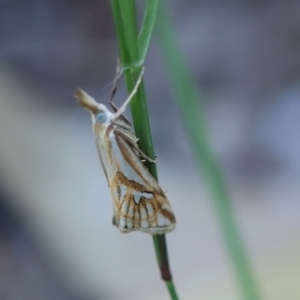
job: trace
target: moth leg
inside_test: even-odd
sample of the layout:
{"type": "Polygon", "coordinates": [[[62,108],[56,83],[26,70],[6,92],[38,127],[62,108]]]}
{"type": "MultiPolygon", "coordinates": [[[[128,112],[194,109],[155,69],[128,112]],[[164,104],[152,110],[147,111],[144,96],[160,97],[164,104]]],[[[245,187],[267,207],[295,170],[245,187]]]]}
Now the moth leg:
{"type": "MultiPolygon", "coordinates": [[[[116,71],[114,82],[113,85],[111,92],[109,104],[110,104],[115,113],[117,113],[119,109],[115,104],[113,101],[113,99],[117,91],[117,88],[118,80],[120,77],[123,71],[121,67],[120,59],[118,57],[116,71]]],[[[124,114],[122,114],[119,116],[119,120],[120,119],[129,125],[130,128],[131,126],[131,124],[124,114]]]]}
{"type": "Polygon", "coordinates": [[[153,159],[149,157],[139,148],[137,143],[136,143],[138,139],[130,132],[121,129],[117,129],[117,133],[121,136],[124,141],[125,142],[126,142],[142,156],[142,157],[150,162],[155,163],[157,162],[157,159],[153,159]]]}
{"type": "Polygon", "coordinates": [[[145,154],[139,147],[134,147],[134,149],[136,149],[142,157],[148,161],[153,163],[157,163],[157,159],[152,159],[145,154]]]}
{"type": "Polygon", "coordinates": [[[143,68],[136,83],[134,88],[131,93],[127,99],[123,104],[118,110],[115,114],[112,120],[113,121],[115,120],[122,115],[125,111],[126,107],[130,102],[136,93],[139,86],[141,82],[144,71],[144,68],[143,68]]]}

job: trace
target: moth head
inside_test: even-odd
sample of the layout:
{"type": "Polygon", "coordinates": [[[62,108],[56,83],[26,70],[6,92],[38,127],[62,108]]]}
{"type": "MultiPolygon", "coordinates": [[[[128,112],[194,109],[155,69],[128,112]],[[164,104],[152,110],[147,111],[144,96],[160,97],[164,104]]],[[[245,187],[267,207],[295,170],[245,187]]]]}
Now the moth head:
{"type": "Polygon", "coordinates": [[[93,120],[97,123],[103,124],[108,122],[113,118],[113,114],[108,110],[106,106],[102,104],[98,104],[98,111],[93,114],[93,120]]]}
{"type": "Polygon", "coordinates": [[[103,124],[109,121],[113,118],[113,114],[108,110],[106,106],[95,101],[96,100],[86,93],[86,92],[79,88],[75,93],[75,96],[78,100],[79,105],[90,112],[91,113],[93,122],[99,123],[103,124]]]}

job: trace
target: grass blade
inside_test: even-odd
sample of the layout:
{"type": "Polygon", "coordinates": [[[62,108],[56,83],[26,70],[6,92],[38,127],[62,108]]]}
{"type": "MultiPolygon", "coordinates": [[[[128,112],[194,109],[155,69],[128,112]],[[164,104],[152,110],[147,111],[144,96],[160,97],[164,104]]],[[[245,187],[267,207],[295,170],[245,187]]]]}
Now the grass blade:
{"type": "Polygon", "coordinates": [[[233,210],[226,186],[224,182],[221,170],[211,148],[205,122],[203,110],[199,101],[199,95],[187,68],[185,60],[177,42],[175,33],[166,9],[161,2],[158,12],[158,36],[163,55],[165,61],[169,72],[170,80],[176,101],[179,108],[192,146],[195,154],[196,161],[206,180],[207,185],[211,193],[213,202],[224,238],[232,260],[243,295],[245,300],[258,300],[260,299],[255,281],[246,252],[240,237],[233,210]]]}
{"type": "Polygon", "coordinates": [[[156,18],[157,10],[159,2],[159,0],[148,0],[147,3],[146,7],[143,21],[140,32],[138,37],[138,41],[139,55],[140,55],[139,59],[142,65],[144,62],[149,46],[154,26],[156,18]]]}
{"type": "MultiPolygon", "coordinates": [[[[150,0],[148,2],[139,41],[138,40],[138,34],[136,18],[135,4],[133,0],[111,0],[119,46],[120,57],[124,67],[125,80],[127,85],[127,89],[130,94],[139,75],[148,49],[153,28],[157,9],[158,1],[150,0]]],[[[150,123],[147,105],[145,89],[142,81],[135,96],[131,102],[131,109],[136,136],[139,137],[139,147],[147,156],[153,158],[155,157],[152,139],[150,123]]],[[[170,296],[172,300],[179,300],[171,276],[168,259],[167,247],[165,235],[153,235],[153,239],[157,260],[160,268],[162,279],[165,280],[170,296]]],[[[157,174],[156,165],[152,163],[146,162],[145,165],[153,176],[157,179],[157,174]]]]}

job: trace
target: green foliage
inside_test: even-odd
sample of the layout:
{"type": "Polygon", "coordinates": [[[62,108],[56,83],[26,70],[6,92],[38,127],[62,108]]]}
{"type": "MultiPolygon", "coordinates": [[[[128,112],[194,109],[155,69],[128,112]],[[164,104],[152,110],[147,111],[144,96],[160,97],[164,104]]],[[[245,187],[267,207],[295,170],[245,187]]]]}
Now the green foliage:
{"type": "Polygon", "coordinates": [[[197,90],[188,70],[187,65],[177,42],[175,33],[166,8],[161,4],[158,13],[157,23],[159,41],[168,70],[172,89],[183,119],[187,133],[195,155],[195,159],[198,164],[200,170],[203,174],[212,199],[228,250],[235,268],[240,287],[245,300],[259,300],[258,290],[256,286],[253,274],[243,245],[238,230],[231,202],[222,174],[220,167],[210,145],[203,110],[197,90]]]}
{"type": "MultiPolygon", "coordinates": [[[[133,0],[111,0],[116,29],[119,45],[119,53],[124,71],[128,92],[131,92],[140,73],[149,45],[154,25],[158,4],[158,0],[148,0],[143,21],[141,33],[138,36],[138,31],[136,18],[135,3],[133,0]]],[[[148,112],[145,89],[142,81],[135,96],[131,102],[131,109],[136,136],[139,138],[139,147],[149,158],[155,158],[152,139],[150,123],[148,112]]],[[[167,248],[165,235],[153,235],[153,240],[157,259],[161,272],[161,277],[165,280],[171,299],[176,300],[178,299],[173,281],[172,280],[168,260],[167,248]]],[[[153,163],[146,162],[145,164],[154,178],[158,179],[156,167],[153,163]]]]}
{"type": "MultiPolygon", "coordinates": [[[[248,259],[238,231],[230,198],[220,168],[209,143],[209,136],[206,128],[203,110],[200,105],[198,92],[193,82],[178,44],[174,30],[162,1],[156,0],[148,0],[146,6],[140,33],[138,33],[135,5],[135,0],[111,0],[116,30],[119,46],[119,53],[123,66],[128,92],[131,92],[140,73],[147,53],[156,17],[158,14],[158,35],[164,59],[169,70],[170,81],[177,104],[180,109],[187,132],[195,154],[195,158],[203,174],[212,196],[213,203],[216,209],[217,215],[234,267],[235,267],[241,290],[245,300],[260,300],[258,292],[248,259]]],[[[139,147],[149,157],[154,158],[154,153],[144,85],[142,81],[137,93],[131,103],[131,108],[136,135],[139,139],[139,147]]],[[[171,299],[178,299],[169,269],[166,241],[164,235],[153,236],[157,259],[161,270],[162,276],[166,283],[171,299]]],[[[157,179],[157,173],[155,164],[146,162],[147,167],[153,176],[157,179]]]]}

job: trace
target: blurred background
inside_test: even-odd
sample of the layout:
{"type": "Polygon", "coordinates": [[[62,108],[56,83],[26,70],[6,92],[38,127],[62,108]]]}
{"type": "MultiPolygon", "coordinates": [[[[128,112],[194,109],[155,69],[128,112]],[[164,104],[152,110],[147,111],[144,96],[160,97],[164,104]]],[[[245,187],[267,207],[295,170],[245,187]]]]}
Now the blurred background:
{"type": "MultiPolygon", "coordinates": [[[[122,236],[112,224],[112,209],[109,191],[97,154],[92,135],[90,116],[77,105],[73,95],[78,85],[86,90],[100,102],[108,103],[110,88],[106,86],[113,80],[117,57],[117,45],[109,1],[78,1],[15,0],[0,2],[0,283],[0,299],[19,300],[170,299],[160,279],[151,237],[137,232],[122,236]]],[[[271,300],[300,300],[300,220],[299,216],[300,206],[300,2],[295,0],[193,1],[167,0],[168,5],[178,37],[192,73],[201,93],[213,148],[221,164],[235,209],[238,225],[263,298],[271,300]]],[[[171,266],[178,292],[182,299],[235,300],[241,299],[234,271],[228,256],[209,195],[201,176],[195,166],[193,155],[180,118],[180,113],[171,97],[168,77],[158,45],[154,37],[147,57],[145,79],[161,186],[166,192],[176,213],[178,225],[176,231],[167,236],[171,266]]],[[[126,90],[121,80],[115,102],[121,104],[126,98],[126,90]]],[[[143,1],[137,1],[142,13],[143,1]]]]}

